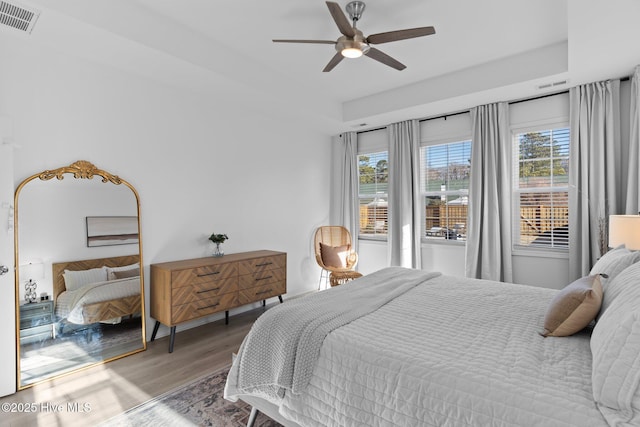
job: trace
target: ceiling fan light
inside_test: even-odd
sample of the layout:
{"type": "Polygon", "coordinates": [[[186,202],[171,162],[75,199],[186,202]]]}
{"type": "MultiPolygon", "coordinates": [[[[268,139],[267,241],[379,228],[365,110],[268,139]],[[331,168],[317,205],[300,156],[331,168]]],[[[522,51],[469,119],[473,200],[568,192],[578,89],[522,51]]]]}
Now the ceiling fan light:
{"type": "Polygon", "coordinates": [[[362,56],[363,54],[362,50],[358,48],[350,47],[351,48],[346,48],[342,49],[341,53],[344,57],[349,58],[357,58],[362,56]]]}

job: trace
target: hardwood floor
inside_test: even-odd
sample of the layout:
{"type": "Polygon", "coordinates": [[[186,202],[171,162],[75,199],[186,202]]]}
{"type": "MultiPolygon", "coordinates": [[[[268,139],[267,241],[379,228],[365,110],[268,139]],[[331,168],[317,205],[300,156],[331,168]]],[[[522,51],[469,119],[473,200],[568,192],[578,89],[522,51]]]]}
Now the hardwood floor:
{"type": "Polygon", "coordinates": [[[0,399],[0,404],[3,404],[0,418],[2,426],[80,426],[95,425],[120,413],[192,380],[231,364],[231,352],[236,352],[254,321],[265,311],[259,308],[230,317],[229,325],[224,325],[224,319],[177,333],[173,353],[168,354],[168,336],[148,343],[146,351],[37,385],[0,399]],[[5,403],[18,403],[34,412],[7,412],[5,403]]]}

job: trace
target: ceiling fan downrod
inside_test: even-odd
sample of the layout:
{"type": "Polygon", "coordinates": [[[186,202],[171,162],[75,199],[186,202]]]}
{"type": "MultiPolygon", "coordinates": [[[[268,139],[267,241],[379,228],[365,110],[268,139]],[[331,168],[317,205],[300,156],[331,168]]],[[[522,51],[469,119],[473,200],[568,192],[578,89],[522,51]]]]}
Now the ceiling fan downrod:
{"type": "Polygon", "coordinates": [[[365,9],[365,3],[361,1],[350,1],[345,7],[346,11],[350,17],[353,23],[353,27],[356,28],[356,23],[361,17],[365,9]]]}

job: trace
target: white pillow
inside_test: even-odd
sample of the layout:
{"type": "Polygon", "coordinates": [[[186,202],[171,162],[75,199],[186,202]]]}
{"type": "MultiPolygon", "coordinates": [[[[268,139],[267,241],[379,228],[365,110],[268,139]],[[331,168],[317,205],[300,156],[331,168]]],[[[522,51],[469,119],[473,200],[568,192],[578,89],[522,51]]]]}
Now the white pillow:
{"type": "Polygon", "coordinates": [[[102,282],[107,280],[107,272],[105,267],[101,267],[93,269],[76,271],[64,270],[63,276],[65,283],[65,287],[67,291],[73,291],[79,289],[84,286],[91,283],[102,282]]]}
{"type": "Polygon", "coordinates": [[[603,277],[602,283],[604,288],[606,289],[606,284],[613,279],[626,268],[640,260],[640,251],[631,251],[621,246],[606,252],[595,264],[592,268],[589,275],[604,274],[608,277],[603,277]]]}
{"type": "Polygon", "coordinates": [[[117,278],[114,272],[121,271],[131,270],[135,269],[139,269],[140,267],[139,263],[135,263],[135,264],[117,267],[103,267],[106,269],[107,275],[107,279],[105,280],[116,280],[117,278]]]}
{"type": "MultiPolygon", "coordinates": [[[[603,299],[600,314],[601,318],[605,312],[621,294],[625,293],[625,289],[629,288],[640,287],[640,262],[636,262],[625,269],[613,278],[608,280],[606,287],[603,287],[603,299]]],[[[632,292],[633,290],[626,292],[632,292]]]]}
{"type": "Polygon", "coordinates": [[[640,312],[638,308],[640,304],[640,268],[634,264],[614,278],[608,286],[619,291],[609,306],[596,323],[590,341],[592,353],[592,383],[594,400],[610,425],[639,425],[640,421],[640,312]]]}

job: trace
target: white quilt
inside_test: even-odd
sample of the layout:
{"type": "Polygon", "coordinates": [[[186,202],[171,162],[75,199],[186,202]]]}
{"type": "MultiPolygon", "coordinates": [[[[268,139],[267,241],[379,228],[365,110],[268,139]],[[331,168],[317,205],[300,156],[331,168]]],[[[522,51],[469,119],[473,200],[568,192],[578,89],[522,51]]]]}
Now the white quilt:
{"type": "Polygon", "coordinates": [[[441,276],[421,283],[375,311],[329,333],[324,340],[307,387],[298,393],[287,392],[279,403],[282,416],[304,426],[541,426],[607,426],[606,422],[594,403],[591,385],[591,355],[588,332],[561,338],[539,336],[547,306],[557,290],[441,276]]]}
{"type": "Polygon", "coordinates": [[[56,315],[61,318],[65,318],[70,322],[78,324],[84,324],[83,307],[89,304],[101,302],[138,295],[140,294],[140,276],[94,283],[86,285],[76,290],[63,292],[56,298],[56,315]]]}

